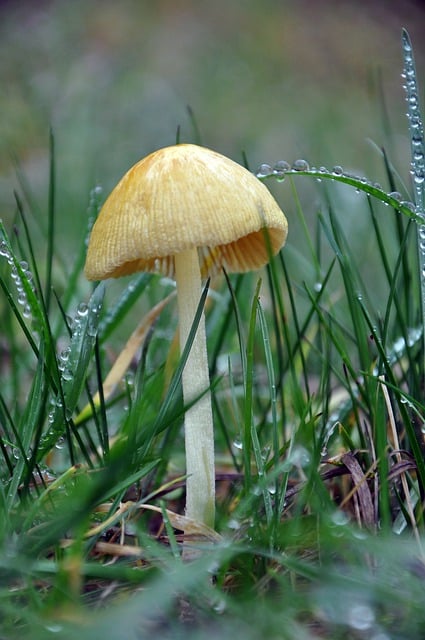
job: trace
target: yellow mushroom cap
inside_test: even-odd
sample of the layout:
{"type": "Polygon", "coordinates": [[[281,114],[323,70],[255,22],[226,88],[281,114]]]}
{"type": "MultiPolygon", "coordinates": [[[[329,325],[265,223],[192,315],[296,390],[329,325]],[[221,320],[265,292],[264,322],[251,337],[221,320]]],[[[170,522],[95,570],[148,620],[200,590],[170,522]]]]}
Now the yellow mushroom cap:
{"type": "Polygon", "coordinates": [[[108,197],[100,212],[91,232],[85,268],[86,277],[91,280],[98,280],[126,275],[139,271],[159,272],[172,277],[174,273],[174,254],[197,247],[202,277],[213,275],[223,267],[229,272],[244,272],[257,269],[267,263],[271,255],[276,254],[285,242],[287,234],[286,218],[268,189],[250,172],[230,159],[209,149],[190,144],[180,144],[157,150],[134,165],[124,176],[108,197]]]}

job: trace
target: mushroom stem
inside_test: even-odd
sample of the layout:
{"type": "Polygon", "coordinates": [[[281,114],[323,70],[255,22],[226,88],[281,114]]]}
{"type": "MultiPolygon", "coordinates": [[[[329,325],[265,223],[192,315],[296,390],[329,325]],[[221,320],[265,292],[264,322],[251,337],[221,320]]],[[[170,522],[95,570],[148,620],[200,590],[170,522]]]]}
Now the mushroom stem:
{"type": "MultiPolygon", "coordinates": [[[[183,397],[185,405],[196,400],[195,404],[186,411],[184,419],[187,481],[186,500],[186,516],[213,528],[215,516],[215,479],[214,456],[214,438],[209,375],[204,314],[202,314],[182,375],[183,397]]],[[[180,344],[181,352],[186,344],[195,317],[201,295],[201,276],[197,249],[193,248],[175,255],[175,275],[177,286],[180,344]]]]}

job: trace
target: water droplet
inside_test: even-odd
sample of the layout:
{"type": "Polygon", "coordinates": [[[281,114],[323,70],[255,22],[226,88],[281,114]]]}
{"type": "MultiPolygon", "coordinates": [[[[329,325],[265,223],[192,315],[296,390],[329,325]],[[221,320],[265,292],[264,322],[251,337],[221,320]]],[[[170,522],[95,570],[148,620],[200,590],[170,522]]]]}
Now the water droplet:
{"type": "Polygon", "coordinates": [[[58,450],[62,450],[64,447],[65,443],[65,439],[62,435],[57,441],[55,445],[55,448],[58,450]]]}
{"type": "Polygon", "coordinates": [[[412,51],[412,47],[408,33],[403,28],[402,35],[402,44],[404,52],[408,54],[412,51]]]}
{"type": "Polygon", "coordinates": [[[68,348],[63,349],[60,354],[60,358],[63,362],[67,362],[69,359],[71,351],[71,349],[70,347],[66,347],[68,348]]]}
{"type": "Polygon", "coordinates": [[[97,328],[92,326],[93,325],[89,324],[86,331],[87,335],[88,336],[93,338],[96,337],[97,333],[97,328]]]}
{"type": "Polygon", "coordinates": [[[233,448],[234,448],[238,450],[242,450],[243,448],[243,444],[241,440],[235,440],[233,443],[233,448]]]}
{"type": "Polygon", "coordinates": [[[0,256],[7,257],[5,258],[10,258],[10,253],[7,245],[5,241],[1,241],[0,244],[0,256]]]}
{"type": "Polygon", "coordinates": [[[21,290],[18,295],[17,300],[18,304],[23,305],[21,306],[26,305],[27,301],[27,297],[25,292],[22,290],[21,290]]]}
{"type": "Polygon", "coordinates": [[[230,529],[235,530],[239,530],[241,526],[241,524],[237,519],[233,518],[231,518],[227,523],[227,527],[230,529]]]}
{"type": "Polygon", "coordinates": [[[395,191],[388,193],[388,195],[389,197],[398,201],[401,202],[402,198],[401,194],[399,192],[395,191]]]}
{"type": "Polygon", "coordinates": [[[338,165],[337,165],[333,167],[332,172],[334,175],[338,175],[339,176],[344,174],[342,166],[338,165]]]}
{"type": "Polygon", "coordinates": [[[303,159],[296,159],[292,166],[292,169],[296,171],[308,171],[309,169],[309,165],[307,161],[303,159]]]}
{"type": "Polygon", "coordinates": [[[27,319],[31,318],[32,314],[31,308],[29,304],[25,304],[22,314],[25,319],[27,319]]]}
{"type": "Polygon", "coordinates": [[[348,515],[344,512],[340,510],[337,510],[332,514],[331,519],[334,525],[339,526],[344,526],[348,524],[349,523],[349,519],[348,515]]]}
{"type": "Polygon", "coordinates": [[[322,283],[320,282],[316,282],[315,284],[314,282],[313,289],[314,291],[319,292],[322,290],[322,283]]]}
{"type": "Polygon", "coordinates": [[[411,210],[412,214],[413,213],[415,212],[415,206],[412,202],[408,201],[401,201],[400,204],[407,208],[411,210]]]}
{"type": "Polygon", "coordinates": [[[52,633],[57,633],[61,632],[63,628],[61,625],[53,623],[51,623],[45,626],[46,631],[48,631],[52,633]]]}
{"type": "Polygon", "coordinates": [[[224,613],[226,610],[226,601],[222,598],[220,598],[214,603],[213,608],[216,613],[220,615],[224,613]]]}
{"type": "Polygon", "coordinates": [[[87,316],[88,312],[88,305],[85,303],[80,303],[78,307],[77,312],[78,316],[83,317],[87,316]]]}
{"type": "Polygon", "coordinates": [[[62,373],[62,379],[65,381],[69,381],[73,380],[73,375],[72,371],[68,368],[64,368],[64,369],[62,373]]]}
{"type": "Polygon", "coordinates": [[[412,136],[412,140],[411,141],[413,146],[416,147],[422,147],[422,136],[417,133],[416,133],[412,136]]]}
{"type": "Polygon", "coordinates": [[[295,445],[287,458],[285,467],[287,465],[304,468],[309,464],[311,459],[310,454],[306,448],[300,445],[295,445]]]}
{"type": "Polygon", "coordinates": [[[259,166],[259,167],[256,172],[256,176],[259,178],[267,176],[273,173],[272,167],[268,164],[264,163],[259,166]]]}
{"type": "Polygon", "coordinates": [[[354,629],[361,631],[366,631],[374,625],[375,621],[375,616],[373,611],[369,605],[363,604],[352,604],[348,611],[348,624],[354,629]]]}
{"type": "Polygon", "coordinates": [[[291,168],[289,163],[283,160],[278,160],[280,161],[277,161],[273,168],[273,173],[276,174],[284,174],[285,172],[290,171],[291,168]]]}
{"type": "Polygon", "coordinates": [[[95,197],[95,199],[97,199],[96,197],[102,195],[103,190],[102,187],[103,186],[97,185],[91,190],[90,195],[91,197],[95,197]]]}

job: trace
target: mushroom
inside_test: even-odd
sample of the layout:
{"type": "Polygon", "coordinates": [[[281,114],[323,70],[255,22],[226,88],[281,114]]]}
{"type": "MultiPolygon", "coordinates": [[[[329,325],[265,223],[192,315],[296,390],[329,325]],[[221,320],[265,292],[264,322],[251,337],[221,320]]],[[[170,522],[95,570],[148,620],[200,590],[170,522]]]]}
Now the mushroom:
{"type": "MultiPolygon", "coordinates": [[[[283,246],[287,235],[287,222],[285,216],[268,190],[254,175],[237,163],[209,149],[190,144],[181,144],[157,150],[135,164],[124,176],[106,200],[92,229],[85,267],[86,277],[91,281],[127,275],[137,271],[151,271],[175,278],[177,288],[180,346],[181,352],[187,341],[200,300],[202,279],[215,275],[223,268],[228,272],[246,272],[260,268],[283,246]]],[[[214,528],[215,507],[214,439],[204,314],[202,314],[182,376],[183,398],[186,406],[191,405],[186,411],[184,420],[187,482],[186,495],[186,517],[214,528]]]]}

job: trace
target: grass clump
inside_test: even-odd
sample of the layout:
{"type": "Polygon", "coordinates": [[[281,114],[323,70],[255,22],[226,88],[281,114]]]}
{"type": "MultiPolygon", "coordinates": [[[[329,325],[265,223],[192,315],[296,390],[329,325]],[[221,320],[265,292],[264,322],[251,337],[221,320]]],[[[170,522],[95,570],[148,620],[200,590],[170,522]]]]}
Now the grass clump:
{"type": "MultiPolygon", "coordinates": [[[[335,169],[311,168],[304,162],[260,167],[261,178],[288,182],[303,238],[304,256],[290,243],[260,275],[222,276],[212,283],[206,307],[217,452],[217,534],[200,529],[190,541],[203,551],[194,562],[181,561],[184,523],[183,405],[180,384],[183,362],[178,355],[172,301],[160,302],[174,290],[169,281],[145,274],[130,278],[116,299],[101,285],[90,291],[80,277],[88,229],[83,229],[71,273],[61,257],[60,239],[55,237],[55,180],[53,143],[48,212],[43,254],[33,240],[37,233],[30,197],[17,198],[17,216],[11,234],[1,225],[1,260],[2,387],[0,391],[1,456],[0,585],[1,635],[6,638],[99,638],[196,637],[363,638],[419,638],[423,624],[425,458],[424,453],[424,365],[422,255],[423,190],[418,149],[423,148],[423,128],[416,110],[410,113],[413,155],[414,193],[405,192],[391,161],[382,153],[389,185],[385,188],[335,169]],[[359,191],[355,214],[367,221],[372,258],[369,265],[359,262],[334,193],[337,182],[359,191]],[[297,193],[297,182],[303,174],[318,180],[317,226],[309,230],[297,193]],[[114,362],[129,313],[143,317],[127,346],[127,373],[114,362]],[[299,265],[307,261],[310,268],[303,273],[299,265]]],[[[403,33],[407,81],[416,80],[410,42],[403,33]]],[[[89,217],[96,215],[101,196],[96,189],[90,198],[89,217]]]]}

